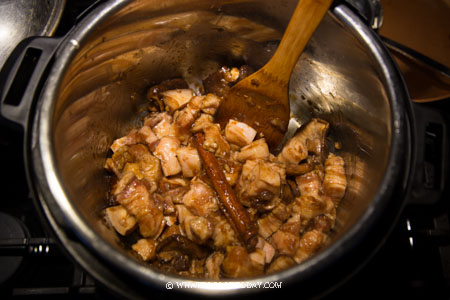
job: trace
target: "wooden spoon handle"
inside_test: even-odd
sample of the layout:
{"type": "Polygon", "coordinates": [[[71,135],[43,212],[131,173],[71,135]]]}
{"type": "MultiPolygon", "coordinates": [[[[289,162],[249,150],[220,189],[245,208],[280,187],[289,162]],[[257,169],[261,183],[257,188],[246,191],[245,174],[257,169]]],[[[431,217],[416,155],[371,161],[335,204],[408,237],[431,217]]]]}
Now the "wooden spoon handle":
{"type": "Polygon", "coordinates": [[[283,80],[289,81],[290,74],[294,66],[316,28],[329,8],[333,0],[300,0],[293,14],[279,46],[273,57],[264,68],[268,73],[280,75],[283,80]]]}

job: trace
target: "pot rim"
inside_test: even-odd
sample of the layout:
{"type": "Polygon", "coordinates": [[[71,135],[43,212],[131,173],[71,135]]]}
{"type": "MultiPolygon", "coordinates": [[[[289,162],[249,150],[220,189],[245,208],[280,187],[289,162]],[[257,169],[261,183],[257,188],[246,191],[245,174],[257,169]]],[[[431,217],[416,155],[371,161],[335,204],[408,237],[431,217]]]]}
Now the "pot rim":
{"type": "Polygon", "coordinates": [[[386,170],[377,193],[365,212],[350,230],[338,240],[310,259],[300,264],[275,274],[246,279],[215,282],[188,279],[155,271],[121,253],[106,241],[99,237],[71,204],[61,183],[54,157],[52,129],[53,120],[52,115],[55,102],[55,91],[61,82],[62,76],[78,49],[80,44],[98,24],[131,1],[129,0],[117,0],[98,6],[76,27],[65,37],[56,54],[56,58],[39,100],[38,115],[32,127],[33,135],[29,143],[32,156],[32,181],[45,214],[56,234],[72,257],[104,284],[108,284],[98,270],[94,270],[90,259],[99,259],[110,266],[119,267],[121,271],[135,278],[143,285],[165,289],[167,283],[182,283],[186,286],[195,287],[182,290],[188,292],[214,296],[219,290],[222,295],[252,292],[256,290],[241,288],[261,282],[281,282],[300,281],[323,271],[344,255],[348,249],[354,247],[361,242],[379,219],[399,184],[406,190],[404,167],[411,164],[404,162],[411,158],[403,152],[407,145],[408,128],[403,106],[409,103],[409,98],[400,74],[392,59],[376,34],[364,24],[359,17],[344,5],[338,5],[330,10],[335,18],[348,27],[356,38],[364,45],[381,68],[381,75],[387,86],[387,94],[390,100],[392,133],[391,134],[391,148],[386,170]],[[90,250],[82,250],[83,246],[90,250]]]}

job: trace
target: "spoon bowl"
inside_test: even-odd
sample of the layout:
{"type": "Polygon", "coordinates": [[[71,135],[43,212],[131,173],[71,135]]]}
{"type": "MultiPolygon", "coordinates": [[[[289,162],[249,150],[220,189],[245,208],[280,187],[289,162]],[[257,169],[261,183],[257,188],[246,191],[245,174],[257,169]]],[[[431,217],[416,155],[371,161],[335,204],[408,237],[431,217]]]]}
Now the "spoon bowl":
{"type": "Polygon", "coordinates": [[[309,40],[333,1],[329,0],[300,0],[283,36],[279,46],[270,61],[258,71],[234,85],[228,92],[217,113],[216,120],[223,128],[231,118],[246,123],[254,128],[261,136],[265,138],[271,150],[275,149],[282,141],[288,126],[290,112],[288,91],[291,72],[309,40]]]}

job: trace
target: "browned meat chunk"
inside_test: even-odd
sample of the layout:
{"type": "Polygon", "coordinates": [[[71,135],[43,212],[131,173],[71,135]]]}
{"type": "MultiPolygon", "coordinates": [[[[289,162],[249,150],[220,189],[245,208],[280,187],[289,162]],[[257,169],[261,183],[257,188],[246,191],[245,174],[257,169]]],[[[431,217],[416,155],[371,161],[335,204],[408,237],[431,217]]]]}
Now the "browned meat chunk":
{"type": "Polygon", "coordinates": [[[130,149],[126,146],[124,146],[115,151],[111,158],[108,158],[105,163],[105,169],[115,174],[117,178],[121,178],[122,174],[122,171],[126,164],[130,162],[134,162],[135,159],[133,155],[128,151],[130,149]]]}
{"type": "Polygon", "coordinates": [[[322,197],[321,196],[322,190],[322,184],[319,172],[315,171],[311,171],[303,175],[296,177],[296,181],[301,195],[304,196],[312,196],[318,198],[322,197]]]}
{"type": "Polygon", "coordinates": [[[130,184],[128,184],[124,191],[117,196],[117,201],[125,207],[129,213],[135,216],[139,226],[139,230],[142,236],[145,237],[155,238],[160,235],[164,227],[164,217],[161,211],[156,206],[144,184],[135,178],[130,184]]]}
{"type": "Polygon", "coordinates": [[[182,224],[187,237],[191,240],[200,244],[205,243],[208,239],[212,237],[214,226],[207,218],[199,216],[192,216],[186,218],[182,224]]]}
{"type": "Polygon", "coordinates": [[[126,209],[123,206],[119,205],[118,206],[110,207],[105,210],[107,218],[115,230],[122,235],[126,235],[133,231],[136,227],[137,223],[136,222],[136,218],[128,213],[126,209]]]}
{"type": "Polygon", "coordinates": [[[342,157],[329,154],[329,155],[325,162],[325,174],[323,184],[324,189],[324,193],[328,196],[330,196],[334,203],[337,205],[344,196],[347,184],[345,172],[344,161],[342,157]]]}
{"type": "Polygon", "coordinates": [[[203,145],[204,149],[209,151],[220,157],[226,157],[230,151],[230,147],[227,141],[225,140],[220,131],[220,127],[218,124],[214,124],[207,127],[203,129],[205,136],[205,140],[203,145]]]}
{"type": "Polygon", "coordinates": [[[166,80],[159,84],[151,87],[148,91],[146,97],[149,102],[149,111],[164,111],[164,104],[160,97],[162,97],[161,93],[169,90],[180,89],[187,89],[188,87],[187,83],[182,79],[169,79],[171,80],[166,80]]]}
{"type": "Polygon", "coordinates": [[[280,228],[284,221],[288,219],[291,213],[291,206],[288,206],[281,202],[266,216],[261,218],[257,220],[259,234],[264,238],[267,238],[280,228]]]}
{"type": "Polygon", "coordinates": [[[191,183],[190,190],[185,194],[183,198],[183,202],[190,211],[196,215],[201,216],[206,216],[211,213],[216,211],[219,209],[218,204],[217,195],[209,186],[202,182],[198,180],[191,183]]]}
{"type": "Polygon", "coordinates": [[[116,152],[121,148],[124,146],[136,144],[139,140],[138,136],[138,132],[136,129],[132,129],[127,135],[122,137],[115,140],[111,146],[111,150],[114,152],[116,152]]]}
{"type": "Polygon", "coordinates": [[[182,171],[183,176],[188,178],[193,177],[200,174],[201,170],[201,161],[198,153],[196,149],[192,147],[180,147],[176,152],[182,171]]]}
{"type": "Polygon", "coordinates": [[[205,266],[206,270],[206,276],[208,279],[215,280],[219,280],[220,276],[221,266],[225,257],[223,253],[222,252],[214,251],[206,260],[205,266]]]}
{"type": "Polygon", "coordinates": [[[172,112],[182,107],[189,102],[193,95],[192,91],[189,89],[175,89],[173,90],[168,90],[161,93],[165,105],[168,110],[172,112]]]}
{"type": "Polygon", "coordinates": [[[193,241],[201,244],[205,243],[208,239],[212,237],[214,228],[214,224],[208,219],[204,217],[200,216],[193,215],[184,205],[177,205],[176,207],[178,214],[178,218],[181,228],[184,233],[189,239],[193,241]]]}
{"type": "Polygon", "coordinates": [[[298,263],[302,262],[318,251],[324,242],[326,237],[326,235],[320,231],[312,229],[313,230],[305,232],[300,239],[300,244],[294,256],[295,261],[298,263]]]}
{"type": "Polygon", "coordinates": [[[250,126],[245,123],[230,119],[228,123],[225,128],[225,137],[227,141],[240,147],[246,146],[252,142],[258,132],[250,126]]]}
{"type": "Polygon", "coordinates": [[[224,217],[220,216],[216,216],[214,219],[214,225],[215,225],[212,238],[213,238],[214,246],[217,248],[224,248],[229,245],[234,244],[238,242],[237,236],[233,229],[229,223],[224,217]]]}
{"type": "Polygon", "coordinates": [[[190,130],[195,121],[199,116],[202,102],[205,96],[194,96],[188,103],[186,107],[179,111],[175,112],[174,117],[175,121],[174,122],[177,133],[177,136],[183,144],[186,144],[188,140],[191,135],[191,131],[190,130]]]}
{"type": "Polygon", "coordinates": [[[236,153],[235,157],[238,161],[243,162],[249,159],[254,160],[258,159],[262,159],[264,160],[269,158],[269,154],[270,154],[268,146],[265,140],[266,139],[261,139],[254,141],[250,144],[242,148],[239,153],[236,153]]]}
{"type": "Polygon", "coordinates": [[[291,233],[280,230],[279,230],[273,234],[270,239],[271,244],[278,250],[280,254],[282,254],[293,255],[296,251],[299,246],[299,239],[298,235],[295,235],[291,233]]]}
{"type": "Polygon", "coordinates": [[[296,264],[295,263],[294,259],[291,256],[283,255],[282,256],[278,256],[269,266],[266,272],[267,274],[271,274],[279,271],[284,270],[296,264]]]}
{"type": "Polygon", "coordinates": [[[262,274],[264,271],[264,267],[266,262],[265,258],[265,254],[263,250],[261,249],[255,249],[253,252],[249,253],[249,257],[252,264],[253,269],[256,274],[262,274]]]}
{"type": "Polygon", "coordinates": [[[262,237],[258,237],[258,242],[256,246],[257,249],[261,249],[263,251],[264,255],[265,263],[267,264],[271,262],[275,254],[275,248],[268,242],[263,238],[262,237]]]}
{"type": "Polygon", "coordinates": [[[281,185],[285,183],[285,169],[279,164],[261,160],[247,160],[242,169],[242,172],[238,182],[238,189],[241,202],[248,207],[254,207],[261,211],[271,210],[280,200],[281,185]]]}
{"type": "Polygon", "coordinates": [[[157,112],[159,113],[154,113],[150,114],[145,118],[144,122],[144,126],[148,126],[149,127],[153,130],[155,126],[163,121],[163,120],[170,124],[172,123],[172,117],[169,113],[165,112],[157,112]]]}
{"type": "Polygon", "coordinates": [[[147,145],[148,148],[152,151],[154,150],[159,140],[159,139],[149,126],[148,126],[143,125],[139,130],[137,135],[140,143],[147,145]]]}
{"type": "Polygon", "coordinates": [[[154,152],[154,155],[161,160],[162,168],[164,175],[167,176],[175,175],[181,172],[181,167],[177,158],[176,151],[180,148],[180,143],[178,139],[174,137],[163,137],[160,141],[154,152]]]}
{"type": "Polygon", "coordinates": [[[318,140],[321,145],[325,146],[325,138],[328,131],[329,125],[326,121],[318,119],[313,119],[303,127],[293,138],[289,140],[283,148],[281,152],[278,156],[279,161],[288,164],[297,164],[308,156],[308,147],[307,143],[308,141],[317,148],[317,145],[311,142],[318,140]]]}
{"type": "Polygon", "coordinates": [[[201,132],[206,128],[211,125],[213,125],[213,118],[211,115],[207,114],[201,114],[196,120],[190,129],[192,133],[197,133],[201,132]]]}
{"type": "Polygon", "coordinates": [[[222,267],[225,276],[233,278],[249,277],[261,274],[261,270],[253,265],[252,261],[245,247],[239,246],[228,246],[226,249],[226,255],[222,267]]]}
{"type": "Polygon", "coordinates": [[[301,216],[299,213],[295,213],[295,211],[292,215],[280,228],[281,231],[288,232],[297,236],[299,235],[302,229],[301,216]]]}
{"type": "MultiPolygon", "coordinates": [[[[152,155],[151,155],[146,146],[141,144],[137,145],[129,146],[129,151],[136,159],[136,163],[138,164],[139,170],[143,178],[146,182],[150,192],[154,192],[157,188],[162,177],[160,160],[152,155]]],[[[138,179],[143,179],[135,173],[135,174],[138,179]]]]}
{"type": "Polygon", "coordinates": [[[112,187],[111,192],[113,196],[116,196],[120,194],[128,185],[132,180],[136,178],[136,173],[141,174],[138,165],[135,163],[127,163],[122,173],[120,178],[112,187]]]}
{"type": "Polygon", "coordinates": [[[136,243],[132,245],[132,249],[137,253],[138,253],[142,260],[145,261],[149,261],[154,259],[156,255],[156,241],[155,241],[151,239],[139,239],[136,243]]]}
{"type": "Polygon", "coordinates": [[[241,173],[242,168],[242,164],[232,159],[219,157],[218,160],[219,163],[222,167],[227,181],[230,186],[234,186],[236,184],[241,173]]]}
{"type": "Polygon", "coordinates": [[[301,228],[304,229],[309,223],[312,219],[324,213],[326,209],[326,205],[322,198],[316,198],[312,196],[303,196],[296,198],[293,204],[293,208],[294,212],[299,214],[301,219],[301,228]]]}
{"type": "Polygon", "coordinates": [[[219,97],[218,97],[213,94],[207,94],[205,98],[203,100],[201,104],[201,109],[203,113],[208,114],[212,116],[215,115],[216,112],[219,106],[221,101],[219,97]]]}

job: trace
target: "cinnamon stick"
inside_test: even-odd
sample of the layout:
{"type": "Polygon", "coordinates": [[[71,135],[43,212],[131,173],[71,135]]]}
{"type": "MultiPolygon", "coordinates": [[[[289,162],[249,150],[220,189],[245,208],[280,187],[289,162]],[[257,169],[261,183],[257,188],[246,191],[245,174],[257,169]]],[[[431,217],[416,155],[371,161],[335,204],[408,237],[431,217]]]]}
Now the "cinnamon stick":
{"type": "Polygon", "coordinates": [[[240,202],[231,186],[227,182],[224,171],[213,153],[203,149],[204,137],[203,133],[199,133],[194,136],[194,142],[200,157],[204,164],[207,175],[211,180],[215,190],[219,196],[220,202],[220,206],[229,223],[230,223],[237,233],[242,242],[250,249],[256,245],[257,238],[256,240],[257,229],[255,225],[251,220],[247,212],[240,202]]]}

